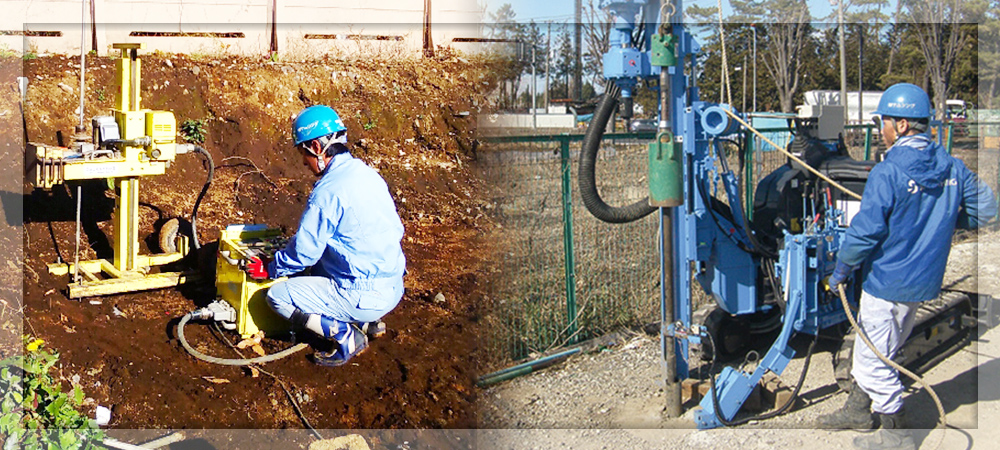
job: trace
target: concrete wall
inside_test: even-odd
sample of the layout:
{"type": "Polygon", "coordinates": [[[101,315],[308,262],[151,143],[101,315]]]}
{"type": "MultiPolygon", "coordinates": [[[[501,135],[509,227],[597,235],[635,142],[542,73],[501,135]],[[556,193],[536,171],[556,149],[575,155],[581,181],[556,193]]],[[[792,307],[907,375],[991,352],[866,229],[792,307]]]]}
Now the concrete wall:
{"type": "Polygon", "coordinates": [[[567,129],[573,129],[576,125],[575,116],[571,114],[538,114],[534,116],[531,114],[497,114],[499,115],[480,116],[479,122],[479,126],[483,128],[539,128],[552,129],[556,128],[567,129]]]}
{"type": "MultiPolygon", "coordinates": [[[[111,44],[119,42],[145,42],[148,50],[185,53],[269,55],[273,33],[280,57],[287,58],[311,57],[332,52],[344,55],[355,53],[382,54],[387,57],[418,54],[422,51],[424,0],[339,0],[322,2],[302,0],[6,0],[0,4],[5,10],[0,20],[0,47],[22,52],[79,54],[82,39],[86,50],[95,49],[93,42],[96,33],[96,49],[101,56],[109,54],[111,44]]],[[[448,46],[467,52],[479,50],[476,43],[452,42],[456,38],[482,38],[482,10],[471,0],[431,0],[432,41],[435,46],[448,46]]]]}

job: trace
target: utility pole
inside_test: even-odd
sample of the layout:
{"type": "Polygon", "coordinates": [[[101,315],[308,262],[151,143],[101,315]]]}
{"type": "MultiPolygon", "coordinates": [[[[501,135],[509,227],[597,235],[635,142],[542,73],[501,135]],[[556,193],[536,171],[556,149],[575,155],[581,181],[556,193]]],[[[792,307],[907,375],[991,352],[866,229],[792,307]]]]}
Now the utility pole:
{"type": "Polygon", "coordinates": [[[532,71],[530,88],[532,117],[533,129],[537,129],[537,89],[536,66],[536,46],[533,41],[531,44],[531,67],[532,71]]]}
{"type": "Polygon", "coordinates": [[[753,60],[753,73],[752,112],[757,112],[757,36],[756,31],[755,24],[751,24],[751,29],[753,36],[752,56],[753,60]]]}
{"type": "Polygon", "coordinates": [[[582,0],[575,0],[574,46],[575,56],[573,67],[573,73],[571,91],[571,95],[574,101],[578,101],[582,100],[582,25],[582,0]]]}
{"type": "Polygon", "coordinates": [[[550,98],[549,94],[550,86],[550,70],[551,48],[551,21],[549,21],[547,25],[546,63],[545,64],[545,102],[544,102],[546,114],[549,112],[550,98]]]}
{"type": "Polygon", "coordinates": [[[864,23],[858,23],[859,39],[858,71],[858,89],[859,93],[858,106],[858,124],[864,124],[863,111],[863,60],[864,38],[865,38],[864,31],[864,23]]]}
{"type": "Polygon", "coordinates": [[[744,60],[743,64],[741,68],[743,78],[741,110],[746,111],[746,97],[747,89],[746,91],[747,83],[747,73],[748,69],[747,62],[747,56],[744,52],[744,60]]]}
{"type": "Polygon", "coordinates": [[[845,124],[848,122],[847,101],[846,65],[845,44],[845,30],[843,14],[843,0],[837,0],[838,10],[838,27],[840,63],[840,81],[841,103],[844,107],[843,115],[845,124]]]}

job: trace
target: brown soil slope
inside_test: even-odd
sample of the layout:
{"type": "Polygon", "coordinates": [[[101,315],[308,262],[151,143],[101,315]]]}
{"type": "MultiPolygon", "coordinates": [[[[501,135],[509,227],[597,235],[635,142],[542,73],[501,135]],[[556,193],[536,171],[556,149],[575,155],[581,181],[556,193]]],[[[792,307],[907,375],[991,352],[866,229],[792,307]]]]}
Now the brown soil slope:
{"type": "MultiPolygon", "coordinates": [[[[472,124],[489,82],[482,65],[451,55],[425,60],[396,63],[325,61],[291,64],[235,59],[193,59],[181,55],[143,54],[143,107],[173,111],[179,123],[187,119],[204,120],[205,145],[216,163],[215,178],[198,214],[198,231],[204,246],[201,259],[211,262],[219,230],[231,223],[264,223],[293,233],[314,179],[290,144],[290,119],[305,106],[324,103],[336,108],[347,125],[353,154],[379,170],[387,180],[407,230],[403,242],[409,269],[403,303],[385,318],[390,331],[352,364],[335,370],[312,366],[303,353],[266,365],[301,402],[302,412],[315,428],[470,428],[475,426],[476,308],[491,272],[480,238],[491,225],[482,215],[479,184],[466,165],[475,154],[472,124]],[[434,302],[436,294],[444,293],[445,302],[434,302]]],[[[46,263],[74,258],[75,198],[64,185],[43,193],[24,183],[24,332],[38,336],[61,354],[61,376],[77,380],[97,404],[113,407],[112,428],[297,428],[303,426],[281,386],[270,377],[195,360],[179,346],[175,330],[178,317],[214,298],[212,285],[103,297],[99,302],[68,300],[63,290],[68,280],[47,274],[46,263]]],[[[31,82],[25,114],[27,140],[54,144],[68,141],[78,120],[79,58],[51,56],[24,61],[24,74],[31,82]]],[[[188,217],[207,173],[198,155],[181,155],[164,176],[143,178],[140,196],[143,249],[156,248],[156,228],[170,217],[188,217]]],[[[109,257],[114,193],[101,181],[84,184],[82,258],[109,257]]],[[[107,113],[114,103],[113,59],[88,58],[86,118],[107,113]]],[[[202,324],[187,327],[188,341],[209,354],[232,358],[233,352],[202,324]]],[[[12,114],[5,114],[0,148],[8,157],[21,151],[20,120],[16,95],[12,114]]],[[[0,90],[15,92],[20,60],[7,60],[0,78],[0,90]]],[[[265,342],[270,353],[288,345],[284,342],[265,342]]]]}

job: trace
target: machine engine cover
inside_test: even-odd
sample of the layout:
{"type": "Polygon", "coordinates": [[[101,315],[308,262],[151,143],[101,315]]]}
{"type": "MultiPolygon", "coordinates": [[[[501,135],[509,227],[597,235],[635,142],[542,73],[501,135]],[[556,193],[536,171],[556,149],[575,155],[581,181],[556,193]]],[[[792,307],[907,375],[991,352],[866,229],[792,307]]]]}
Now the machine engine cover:
{"type": "MultiPolygon", "coordinates": [[[[807,186],[816,194],[816,198],[823,198],[828,184],[809,172],[799,164],[790,161],[765,177],[759,182],[754,196],[753,213],[753,225],[758,234],[762,234],[761,244],[776,249],[783,236],[783,232],[802,233],[805,219],[804,204],[803,200],[807,186]]],[[[821,141],[796,137],[790,145],[792,151],[799,150],[802,159],[822,173],[853,192],[862,194],[869,174],[876,162],[854,160],[836,148],[832,149],[821,141]]],[[[860,206],[860,202],[837,189],[830,187],[830,195],[836,208],[845,212],[839,225],[848,226],[850,219],[860,206]]]]}

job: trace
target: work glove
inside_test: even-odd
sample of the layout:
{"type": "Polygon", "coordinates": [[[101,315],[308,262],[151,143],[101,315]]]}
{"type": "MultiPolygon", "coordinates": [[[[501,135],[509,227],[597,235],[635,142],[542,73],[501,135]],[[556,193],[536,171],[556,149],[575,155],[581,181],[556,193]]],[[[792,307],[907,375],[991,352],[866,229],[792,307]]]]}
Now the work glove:
{"type": "Polygon", "coordinates": [[[244,261],[246,261],[243,269],[250,278],[259,281],[271,278],[268,272],[269,259],[254,256],[244,261]]]}
{"type": "Polygon", "coordinates": [[[827,283],[828,289],[836,291],[838,290],[838,286],[844,283],[849,275],[856,269],[856,266],[852,266],[842,262],[838,261],[832,274],[827,279],[827,283]]]}

